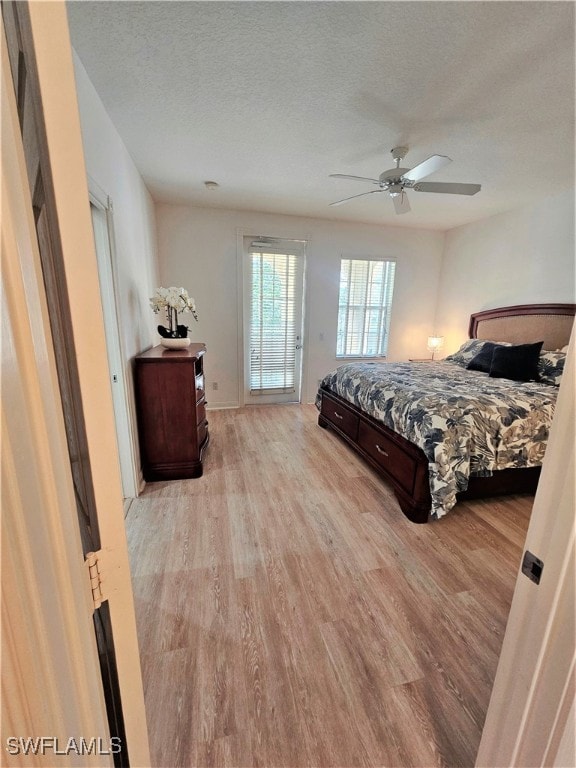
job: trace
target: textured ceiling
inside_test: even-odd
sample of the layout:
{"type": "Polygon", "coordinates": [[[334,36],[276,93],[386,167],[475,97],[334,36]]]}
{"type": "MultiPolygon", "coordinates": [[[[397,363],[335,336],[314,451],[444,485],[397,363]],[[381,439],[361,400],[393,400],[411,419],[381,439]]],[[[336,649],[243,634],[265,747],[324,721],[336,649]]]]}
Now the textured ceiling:
{"type": "Polygon", "coordinates": [[[68,6],[72,43],[155,200],[405,226],[447,229],[529,203],[574,186],[574,3],[568,2],[95,2],[74,0],[68,6]],[[359,182],[327,178],[331,172],[373,177],[394,166],[389,150],[404,144],[411,149],[402,166],[412,167],[433,154],[449,155],[454,162],[426,180],[481,183],[482,191],[473,197],[409,192],[412,212],[397,217],[387,194],[367,196],[333,208],[328,203],[370,189],[359,182]],[[218,191],[205,190],[204,180],[218,181],[218,191]]]}

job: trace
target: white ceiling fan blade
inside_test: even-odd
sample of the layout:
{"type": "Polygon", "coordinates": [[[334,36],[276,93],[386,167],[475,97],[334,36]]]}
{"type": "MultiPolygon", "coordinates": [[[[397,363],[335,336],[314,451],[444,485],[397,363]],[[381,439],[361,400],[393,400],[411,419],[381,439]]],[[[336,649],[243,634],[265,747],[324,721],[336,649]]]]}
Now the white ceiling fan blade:
{"type": "Polygon", "coordinates": [[[438,155],[433,155],[404,174],[402,178],[411,181],[417,181],[435,172],[441,168],[452,162],[450,157],[438,155]]]}
{"type": "Polygon", "coordinates": [[[363,196],[370,195],[374,193],[379,193],[385,190],[377,189],[379,190],[372,190],[368,192],[362,193],[337,201],[333,202],[328,205],[332,206],[336,206],[346,202],[352,199],[363,196]]]}
{"type": "Polygon", "coordinates": [[[402,194],[392,197],[393,202],[396,214],[403,214],[409,212],[411,209],[406,193],[402,190],[402,194]]]}
{"type": "Polygon", "coordinates": [[[371,178],[355,176],[351,175],[339,174],[330,174],[329,177],[334,178],[340,178],[344,179],[361,181],[374,183],[379,185],[380,183],[379,179],[375,179],[371,178]]]}
{"type": "Polygon", "coordinates": [[[423,192],[443,193],[465,195],[473,195],[480,191],[482,185],[478,184],[422,182],[414,185],[412,188],[414,191],[423,192]]]}

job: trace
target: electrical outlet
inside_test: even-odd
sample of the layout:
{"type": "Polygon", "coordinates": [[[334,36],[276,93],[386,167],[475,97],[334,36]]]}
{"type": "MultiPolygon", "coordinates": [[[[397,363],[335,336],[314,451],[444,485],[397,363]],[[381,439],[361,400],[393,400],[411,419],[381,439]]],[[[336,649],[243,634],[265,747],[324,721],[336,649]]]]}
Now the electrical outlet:
{"type": "Polygon", "coordinates": [[[214,391],[218,390],[218,383],[219,382],[215,381],[213,382],[212,383],[212,388],[214,391]]]}

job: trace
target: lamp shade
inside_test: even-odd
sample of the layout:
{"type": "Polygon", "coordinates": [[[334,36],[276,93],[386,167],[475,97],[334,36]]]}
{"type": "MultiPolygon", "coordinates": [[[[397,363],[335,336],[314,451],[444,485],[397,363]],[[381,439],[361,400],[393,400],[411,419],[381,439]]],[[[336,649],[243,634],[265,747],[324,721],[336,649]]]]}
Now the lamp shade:
{"type": "Polygon", "coordinates": [[[432,352],[432,360],[434,359],[434,355],[436,351],[437,351],[443,346],[444,342],[444,337],[440,336],[428,336],[427,346],[428,350],[432,352]]]}
{"type": "Polygon", "coordinates": [[[439,350],[443,346],[444,342],[444,337],[440,336],[429,336],[428,339],[427,346],[428,350],[433,352],[439,350]]]}

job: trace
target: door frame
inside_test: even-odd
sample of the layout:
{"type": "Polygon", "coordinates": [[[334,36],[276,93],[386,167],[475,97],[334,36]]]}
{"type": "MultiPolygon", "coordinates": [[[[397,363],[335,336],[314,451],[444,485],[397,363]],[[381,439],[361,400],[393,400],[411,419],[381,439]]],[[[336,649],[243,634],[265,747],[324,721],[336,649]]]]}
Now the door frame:
{"type": "Polygon", "coordinates": [[[245,360],[245,345],[247,330],[245,287],[247,261],[246,257],[245,240],[264,238],[280,241],[297,242],[302,244],[304,261],[303,266],[302,315],[302,343],[300,383],[300,401],[307,390],[308,368],[308,311],[307,267],[308,251],[311,241],[310,235],[293,234],[277,230],[269,231],[267,227],[257,228],[236,228],[237,281],[237,305],[238,309],[237,322],[238,333],[237,356],[238,388],[238,403],[240,407],[247,405],[245,394],[246,369],[245,360]]]}
{"type": "Polygon", "coordinates": [[[108,721],[92,620],[93,606],[87,571],[84,564],[50,324],[21,136],[2,20],[0,24],[2,121],[2,396],[2,678],[2,765],[22,765],[22,739],[46,738],[40,749],[45,758],[32,759],[33,764],[62,762],[54,756],[56,737],[65,745],[69,736],[100,739],[97,756],[72,759],[78,765],[113,766],[108,721]]]}
{"type": "Polygon", "coordinates": [[[120,315],[118,303],[119,292],[116,265],[116,255],[114,233],[113,201],[89,175],[88,178],[90,203],[104,214],[107,239],[107,252],[103,252],[95,246],[100,284],[100,291],[110,372],[110,382],[114,411],[123,495],[125,499],[137,497],[139,488],[139,471],[134,453],[133,432],[131,415],[128,406],[128,392],[125,371],[125,359],[118,319],[120,315]]]}
{"type": "Polygon", "coordinates": [[[253,238],[244,238],[244,339],[245,343],[244,356],[245,373],[244,390],[244,401],[246,405],[283,404],[291,404],[302,403],[302,377],[304,353],[304,300],[306,255],[305,244],[298,241],[281,241],[277,239],[270,251],[272,253],[278,252],[281,256],[295,256],[297,265],[295,272],[296,279],[294,292],[296,313],[295,318],[299,324],[295,342],[297,344],[294,361],[294,393],[278,393],[270,392],[266,394],[252,395],[250,389],[251,364],[248,359],[250,353],[251,321],[253,303],[252,294],[252,278],[253,274],[250,255],[254,252],[247,245],[253,238]],[[282,242],[291,243],[297,243],[297,247],[282,247],[282,242]]]}
{"type": "MultiPolygon", "coordinates": [[[[18,4],[27,13],[28,18],[52,181],[53,197],[63,258],[79,382],[100,535],[99,567],[103,575],[113,634],[128,751],[132,765],[150,765],[150,758],[131,578],[123,510],[123,504],[112,401],[108,379],[109,374],[92,225],[74,73],[65,1],[55,0],[49,3],[35,2],[18,4]]],[[[50,557],[57,558],[62,545],[56,537],[46,543],[50,557]]],[[[82,564],[82,550],[78,548],[78,559],[82,564]]]]}

